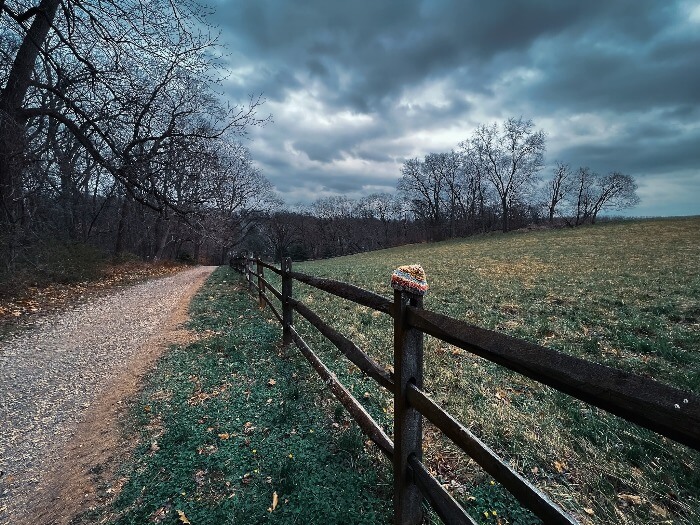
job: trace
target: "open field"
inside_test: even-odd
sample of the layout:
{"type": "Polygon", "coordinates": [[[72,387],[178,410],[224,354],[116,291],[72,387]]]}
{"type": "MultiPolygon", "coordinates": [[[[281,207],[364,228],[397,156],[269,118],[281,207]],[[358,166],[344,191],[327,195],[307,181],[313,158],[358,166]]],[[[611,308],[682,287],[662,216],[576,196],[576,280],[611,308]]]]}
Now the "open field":
{"type": "MultiPolygon", "coordinates": [[[[492,235],[434,244],[424,244],[295,265],[297,271],[339,279],[390,297],[389,276],[396,265],[418,263],[425,268],[431,288],[424,307],[479,325],[511,334],[587,359],[641,374],[700,394],[700,217],[616,223],[562,230],[492,235]]],[[[437,399],[487,443],[507,457],[519,470],[585,523],[700,523],[700,454],[532,382],[429,337],[426,344],[426,387],[437,399]]],[[[295,295],[385,365],[391,362],[391,323],[387,317],[295,283],[295,295]]],[[[496,523],[508,502],[475,465],[450,448],[435,447],[440,439],[428,428],[426,448],[433,470],[445,479],[468,506],[477,505],[483,523],[496,523]]],[[[296,319],[343,380],[358,381],[360,374],[296,319]]],[[[390,400],[367,382],[366,386],[376,418],[391,410],[390,400]]],[[[516,512],[506,516],[508,523],[531,523],[527,513],[516,512]]]]}

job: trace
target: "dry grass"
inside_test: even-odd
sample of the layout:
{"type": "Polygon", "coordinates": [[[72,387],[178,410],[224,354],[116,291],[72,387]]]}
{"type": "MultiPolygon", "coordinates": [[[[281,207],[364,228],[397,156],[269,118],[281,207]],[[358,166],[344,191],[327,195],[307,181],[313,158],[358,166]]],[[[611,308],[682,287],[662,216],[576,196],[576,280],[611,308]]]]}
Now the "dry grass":
{"type": "MultiPolygon", "coordinates": [[[[426,308],[567,352],[590,360],[641,374],[700,394],[700,217],[618,223],[574,229],[487,236],[434,244],[425,244],[296,265],[299,271],[346,281],[387,296],[392,293],[388,285],[391,270],[400,265],[418,263],[425,268],[431,289],[426,299],[426,308]]],[[[426,341],[426,386],[434,397],[524,474],[585,523],[700,523],[700,454],[532,382],[429,337],[426,341]]],[[[348,335],[385,365],[391,363],[391,324],[388,318],[295,283],[295,295],[304,298],[321,316],[348,335]]],[[[442,476],[466,502],[491,482],[468,459],[441,444],[441,440],[430,432],[426,446],[432,470],[442,476]]],[[[341,375],[372,392],[374,387],[337,358],[337,353],[305,326],[306,331],[341,375]]],[[[386,423],[387,398],[374,393],[376,416],[386,423]]],[[[517,512],[508,522],[529,523],[517,512]]]]}

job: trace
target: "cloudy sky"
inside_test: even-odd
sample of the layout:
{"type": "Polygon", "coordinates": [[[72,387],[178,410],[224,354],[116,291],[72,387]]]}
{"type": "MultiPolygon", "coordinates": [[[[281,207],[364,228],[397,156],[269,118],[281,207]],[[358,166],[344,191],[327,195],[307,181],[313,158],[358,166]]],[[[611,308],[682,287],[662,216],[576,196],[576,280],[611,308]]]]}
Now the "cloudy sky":
{"type": "Polygon", "coordinates": [[[394,191],[405,159],[455,149],[478,125],[523,116],[547,133],[547,162],[564,161],[575,167],[586,165],[603,174],[615,170],[635,176],[642,203],[627,214],[643,216],[700,214],[700,1],[640,0],[489,0],[339,0],[220,0],[215,18],[227,47],[230,74],[223,87],[232,101],[242,101],[247,94],[263,93],[274,122],[251,132],[248,146],[259,165],[288,204],[309,202],[320,196],[342,194],[355,197],[378,191],[394,191]]]}

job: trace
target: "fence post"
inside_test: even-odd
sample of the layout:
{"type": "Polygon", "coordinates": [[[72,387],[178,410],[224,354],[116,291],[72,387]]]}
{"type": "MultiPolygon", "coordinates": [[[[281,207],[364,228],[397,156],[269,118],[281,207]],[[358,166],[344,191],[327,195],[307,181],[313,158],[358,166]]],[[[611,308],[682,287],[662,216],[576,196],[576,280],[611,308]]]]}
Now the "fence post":
{"type": "Polygon", "coordinates": [[[393,272],[391,283],[394,293],[394,380],[395,384],[394,401],[394,451],[393,462],[394,484],[394,525],[417,525],[422,521],[421,494],[413,479],[408,466],[408,458],[413,454],[418,460],[422,460],[422,418],[420,413],[409,405],[406,394],[407,385],[412,382],[420,389],[423,385],[423,332],[407,325],[406,320],[406,309],[408,305],[417,308],[423,308],[423,295],[427,289],[424,272],[420,266],[402,266],[393,272]]]}
{"type": "Polygon", "coordinates": [[[253,274],[254,273],[253,266],[253,262],[255,257],[255,253],[251,252],[249,259],[247,261],[248,280],[249,284],[249,289],[251,292],[254,291],[254,287],[253,274]]]}
{"type": "Polygon", "coordinates": [[[282,287],[281,291],[282,295],[283,341],[284,346],[291,344],[293,341],[292,335],[290,329],[293,323],[293,308],[289,300],[292,296],[292,278],[290,274],[292,270],[292,265],[291,258],[282,258],[281,264],[282,278],[282,287]]]}
{"type": "Polygon", "coordinates": [[[264,268],[262,264],[262,260],[258,257],[256,260],[258,277],[259,301],[259,306],[261,309],[265,307],[265,303],[264,299],[265,291],[263,280],[264,272],[264,268]]]}

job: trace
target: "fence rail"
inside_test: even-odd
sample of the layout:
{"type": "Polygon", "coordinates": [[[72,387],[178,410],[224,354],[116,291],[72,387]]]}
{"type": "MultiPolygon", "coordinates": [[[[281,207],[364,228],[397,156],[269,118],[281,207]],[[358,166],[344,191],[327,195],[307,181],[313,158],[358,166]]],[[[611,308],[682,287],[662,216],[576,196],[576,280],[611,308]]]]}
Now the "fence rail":
{"type": "Polygon", "coordinates": [[[292,271],[291,260],[284,259],[280,269],[255,257],[240,257],[231,264],[244,274],[251,290],[258,292],[260,306],[268,305],[283,327],[283,344],[295,344],[368,437],[392,460],[394,473],[394,524],[399,525],[417,525],[422,519],[421,501],[425,497],[441,519],[448,524],[477,523],[426,469],[422,462],[422,417],[426,418],[546,524],[574,524],[578,522],[527,480],[430,398],[422,389],[423,351],[423,334],[428,334],[637,424],[700,451],[700,397],[637,375],[591,362],[423,309],[421,296],[395,289],[393,300],[347,283],[315,277],[292,271]],[[292,295],[294,280],[389,315],[394,319],[394,374],[384,370],[370,356],[292,295]],[[311,324],[365,374],[394,394],[394,442],[362,406],[321,361],[293,326],[293,315],[295,311],[311,324]],[[265,279],[264,268],[282,277],[282,290],[277,290],[265,279]],[[266,293],[268,289],[281,304],[281,315],[266,293]]]}

